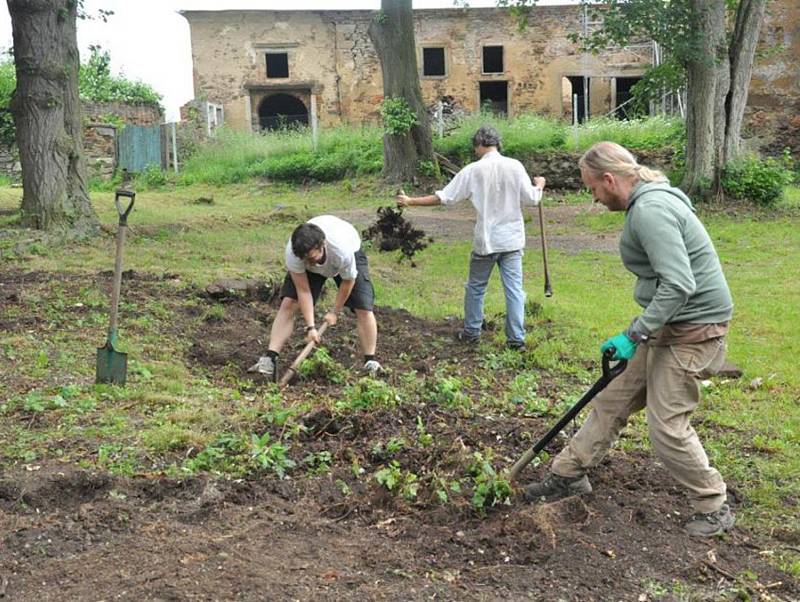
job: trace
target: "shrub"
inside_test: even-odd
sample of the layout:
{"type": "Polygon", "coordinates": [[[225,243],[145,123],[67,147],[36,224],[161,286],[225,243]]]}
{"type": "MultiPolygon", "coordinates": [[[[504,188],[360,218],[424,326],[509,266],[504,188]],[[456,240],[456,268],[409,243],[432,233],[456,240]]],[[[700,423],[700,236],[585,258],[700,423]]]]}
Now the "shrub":
{"type": "Polygon", "coordinates": [[[409,132],[413,126],[418,123],[417,116],[403,97],[391,97],[385,99],[380,108],[380,112],[382,116],[386,133],[394,135],[403,135],[409,132]]]}
{"type": "Polygon", "coordinates": [[[783,196],[783,188],[792,182],[793,174],[787,167],[786,161],[781,161],[771,158],[763,160],[756,157],[750,157],[742,160],[730,163],[725,169],[722,179],[723,188],[727,195],[737,199],[745,199],[761,206],[771,206],[778,202],[783,196]]]}

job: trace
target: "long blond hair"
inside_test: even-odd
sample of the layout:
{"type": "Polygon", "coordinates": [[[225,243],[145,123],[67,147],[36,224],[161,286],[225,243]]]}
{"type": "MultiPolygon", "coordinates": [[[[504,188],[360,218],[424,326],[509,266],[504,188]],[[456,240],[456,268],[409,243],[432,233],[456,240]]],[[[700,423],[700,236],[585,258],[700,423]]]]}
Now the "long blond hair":
{"type": "Polygon", "coordinates": [[[616,143],[607,141],[603,141],[595,144],[588,150],[584,154],[579,161],[580,168],[587,171],[595,178],[601,177],[603,173],[610,173],[625,178],[634,178],[646,182],[668,182],[668,178],[659,170],[652,169],[639,164],[634,156],[627,149],[616,143]]]}

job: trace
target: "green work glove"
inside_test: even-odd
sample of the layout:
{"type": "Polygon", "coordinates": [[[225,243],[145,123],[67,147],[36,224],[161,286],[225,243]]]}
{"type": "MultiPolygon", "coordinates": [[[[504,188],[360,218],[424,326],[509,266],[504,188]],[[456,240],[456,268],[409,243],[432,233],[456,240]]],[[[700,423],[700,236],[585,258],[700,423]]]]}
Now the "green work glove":
{"type": "Polygon", "coordinates": [[[626,333],[623,332],[610,338],[601,345],[601,353],[605,353],[608,349],[612,347],[615,349],[615,353],[611,359],[616,360],[628,360],[632,358],[635,353],[637,345],[626,333]]]}

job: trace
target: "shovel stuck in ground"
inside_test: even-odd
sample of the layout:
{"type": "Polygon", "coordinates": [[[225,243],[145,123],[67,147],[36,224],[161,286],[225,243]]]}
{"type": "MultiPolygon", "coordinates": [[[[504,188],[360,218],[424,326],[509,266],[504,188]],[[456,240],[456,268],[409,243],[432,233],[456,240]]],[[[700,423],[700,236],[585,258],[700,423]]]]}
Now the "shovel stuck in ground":
{"type": "Polygon", "coordinates": [[[602,361],[602,375],[574,406],[568,410],[554,426],[527,452],[515,463],[510,472],[510,480],[516,480],[520,473],[569,422],[599,393],[615,378],[627,368],[627,360],[621,360],[611,367],[610,362],[616,351],[613,347],[603,352],[602,361]]]}
{"type": "MultiPolygon", "coordinates": [[[[284,387],[293,377],[297,372],[300,365],[313,351],[316,345],[315,341],[309,341],[304,348],[282,376],[279,382],[279,387],[284,387]]],[[[318,330],[320,338],[328,328],[328,321],[324,321],[318,330]]]]}
{"type": "Polygon", "coordinates": [[[116,350],[117,338],[118,309],[121,285],[123,248],[127,223],[127,218],[133,207],[135,198],[135,192],[120,189],[115,192],[115,203],[119,216],[119,224],[116,239],[116,251],[110,312],[110,324],[105,345],[97,349],[96,372],[96,383],[108,383],[120,385],[124,385],[126,381],[127,367],[127,354],[116,350]],[[130,201],[127,208],[123,208],[119,197],[127,197],[130,201]]]}

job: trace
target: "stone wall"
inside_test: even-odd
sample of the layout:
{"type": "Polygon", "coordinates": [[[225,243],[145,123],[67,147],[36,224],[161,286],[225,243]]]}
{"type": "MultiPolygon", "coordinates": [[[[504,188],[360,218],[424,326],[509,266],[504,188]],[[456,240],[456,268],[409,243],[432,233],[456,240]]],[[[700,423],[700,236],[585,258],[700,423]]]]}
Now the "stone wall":
{"type": "Polygon", "coordinates": [[[84,123],[121,123],[146,126],[161,123],[163,114],[159,108],[149,105],[130,104],[117,102],[85,102],[81,103],[83,107],[84,123]]]}
{"type": "MultiPolygon", "coordinates": [[[[96,177],[103,179],[112,179],[116,165],[117,147],[117,126],[122,124],[143,125],[159,124],[162,120],[162,114],[159,108],[148,105],[136,105],[114,102],[101,103],[83,102],[84,147],[89,178],[96,177]]],[[[16,181],[21,179],[21,168],[16,157],[16,149],[0,148],[0,172],[7,175],[16,181]]]]}
{"type": "MultiPolygon", "coordinates": [[[[227,126],[247,130],[258,126],[259,104],[272,94],[283,93],[297,97],[310,112],[313,105],[322,125],[376,121],[383,94],[380,65],[367,32],[373,11],[229,11],[183,11],[191,27],[195,95],[224,104],[227,126]],[[266,56],[277,52],[288,55],[288,78],[267,78],[266,56]]],[[[446,95],[470,112],[480,108],[480,82],[506,83],[509,115],[532,111],[561,117],[564,113],[564,77],[586,74],[591,76],[591,114],[602,114],[615,106],[614,76],[640,76],[651,61],[650,47],[608,52],[597,56],[580,52],[567,36],[580,29],[580,9],[574,6],[536,7],[536,17],[523,32],[507,10],[498,8],[428,9],[415,11],[415,32],[421,73],[423,47],[444,48],[445,76],[421,76],[421,86],[426,103],[432,104],[446,95]],[[483,73],[482,55],[484,46],[503,46],[503,70],[498,73],[483,73]]]]}
{"type": "MultiPolygon", "coordinates": [[[[546,178],[548,188],[563,190],[578,190],[584,187],[582,183],[578,162],[582,154],[581,152],[551,151],[553,152],[540,153],[520,158],[530,175],[540,175],[546,178]]],[[[650,151],[635,151],[634,153],[639,163],[662,171],[667,173],[674,169],[674,152],[670,149],[659,149],[650,151]]]]}
{"type": "Polygon", "coordinates": [[[749,146],[770,154],[779,154],[787,147],[796,157],[800,156],[800,3],[796,0],[775,0],[767,4],[767,12],[759,43],[758,54],[753,70],[743,135],[749,141],[749,146]]]}

